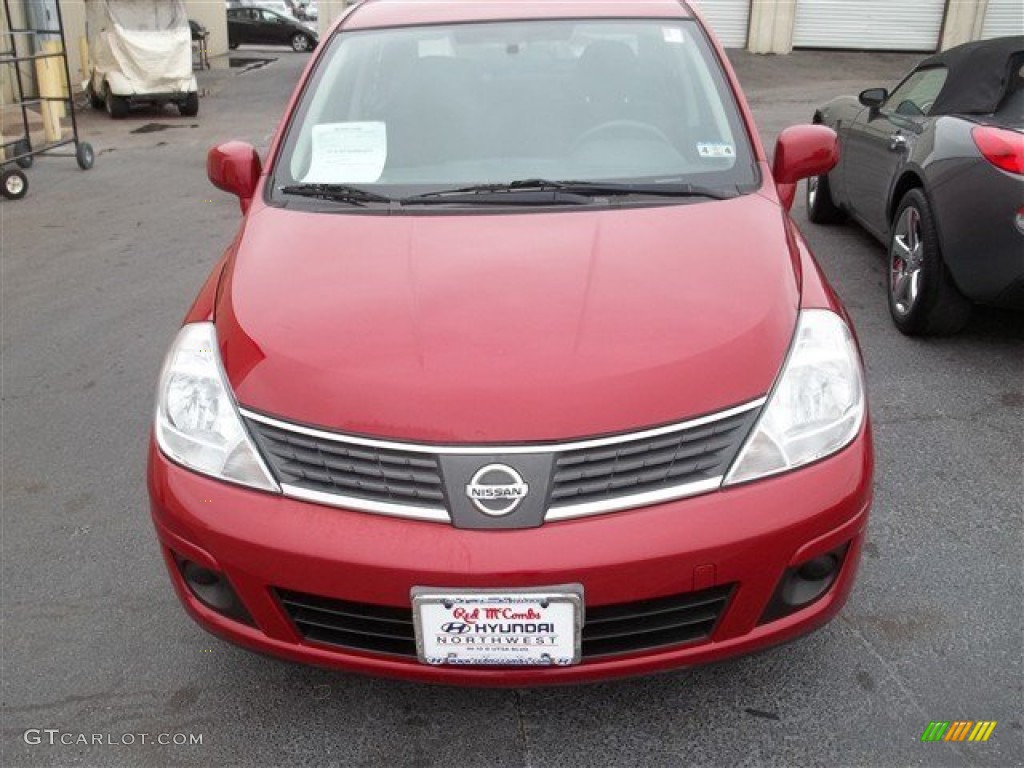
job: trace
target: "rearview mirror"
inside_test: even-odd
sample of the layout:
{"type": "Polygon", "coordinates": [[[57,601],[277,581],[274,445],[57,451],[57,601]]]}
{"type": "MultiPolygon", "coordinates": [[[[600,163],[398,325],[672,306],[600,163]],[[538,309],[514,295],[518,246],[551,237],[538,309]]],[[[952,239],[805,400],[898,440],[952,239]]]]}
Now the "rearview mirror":
{"type": "Polygon", "coordinates": [[[783,130],[776,143],[772,169],[782,203],[787,210],[791,209],[795,196],[796,184],[799,180],[810,177],[824,175],[836,165],[839,157],[838,137],[832,129],[822,125],[796,125],[783,130]]]}
{"type": "Polygon", "coordinates": [[[884,88],[871,88],[861,92],[858,97],[859,102],[864,106],[874,109],[880,108],[888,97],[888,91],[884,88]]]}
{"type": "Polygon", "coordinates": [[[207,169],[208,177],[212,184],[218,188],[238,196],[243,214],[248,210],[255,192],[261,173],[261,163],[258,154],[253,146],[245,142],[233,141],[216,146],[209,151],[207,161],[207,169]]]}

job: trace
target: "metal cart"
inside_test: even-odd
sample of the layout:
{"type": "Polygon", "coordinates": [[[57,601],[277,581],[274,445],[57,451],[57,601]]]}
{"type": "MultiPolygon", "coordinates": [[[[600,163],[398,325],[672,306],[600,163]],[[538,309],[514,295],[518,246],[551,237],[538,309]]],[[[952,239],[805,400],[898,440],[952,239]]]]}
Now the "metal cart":
{"type": "Polygon", "coordinates": [[[9,67],[14,70],[13,79],[8,79],[15,91],[12,106],[21,109],[22,134],[9,142],[5,137],[0,147],[7,157],[0,162],[0,194],[7,199],[20,199],[28,193],[28,180],[22,169],[30,168],[36,156],[44,153],[75,158],[80,168],[88,171],[94,164],[94,151],[90,144],[80,140],[71,88],[71,81],[66,52],[63,21],[59,2],[54,4],[56,8],[57,29],[14,28],[9,0],[3,0],[6,25],[3,48],[0,52],[0,72],[9,67]],[[21,64],[42,59],[60,59],[67,88],[67,96],[40,96],[26,100],[21,68],[21,64]],[[47,142],[41,145],[33,146],[29,121],[29,110],[33,107],[42,106],[49,102],[60,102],[66,105],[71,125],[71,138],[47,142]],[[45,52],[38,44],[38,35],[60,35],[60,52],[45,52]],[[26,39],[32,53],[19,56],[17,42],[20,37],[26,39]],[[52,151],[71,145],[75,146],[73,154],[52,151]]]}

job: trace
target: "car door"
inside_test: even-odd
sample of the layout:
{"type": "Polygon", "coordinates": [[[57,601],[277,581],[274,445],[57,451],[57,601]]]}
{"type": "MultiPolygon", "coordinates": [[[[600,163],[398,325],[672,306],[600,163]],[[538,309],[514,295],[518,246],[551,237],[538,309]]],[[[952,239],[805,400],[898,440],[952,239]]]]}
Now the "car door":
{"type": "Polygon", "coordinates": [[[227,21],[229,44],[234,45],[247,42],[246,35],[244,14],[247,12],[243,9],[237,9],[233,8],[227,10],[227,21]]]}
{"type": "Polygon", "coordinates": [[[914,71],[899,85],[879,108],[865,108],[850,127],[844,148],[843,176],[849,206],[861,221],[878,234],[884,236],[888,229],[887,212],[888,195],[894,180],[910,155],[914,145],[925,128],[930,110],[946,79],[946,67],[930,67],[914,71]]]}
{"type": "Polygon", "coordinates": [[[267,24],[264,17],[264,10],[256,8],[250,8],[248,11],[252,19],[250,36],[250,42],[257,44],[264,44],[268,43],[267,24]]]}
{"type": "Polygon", "coordinates": [[[249,8],[242,8],[231,11],[235,15],[229,18],[229,24],[233,18],[235,30],[234,35],[234,41],[241,44],[251,44],[260,42],[259,25],[259,18],[258,13],[255,9],[249,8]]]}
{"type": "Polygon", "coordinates": [[[293,33],[290,22],[278,13],[264,8],[261,12],[263,16],[263,31],[266,37],[265,42],[272,44],[288,44],[293,33]]]}

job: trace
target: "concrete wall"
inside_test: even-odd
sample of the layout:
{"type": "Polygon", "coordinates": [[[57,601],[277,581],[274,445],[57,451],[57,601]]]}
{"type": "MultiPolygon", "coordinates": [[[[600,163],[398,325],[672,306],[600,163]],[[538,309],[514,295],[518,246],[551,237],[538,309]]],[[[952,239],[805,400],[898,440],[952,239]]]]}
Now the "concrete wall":
{"type": "MultiPolygon", "coordinates": [[[[988,0],[955,0],[948,3],[941,38],[940,49],[945,50],[954,46],[980,38],[987,8],[988,0]]],[[[1024,5],[1022,5],[1022,16],[1024,16],[1024,5]]]]}
{"type": "MultiPolygon", "coordinates": [[[[0,103],[8,104],[14,100],[17,88],[14,64],[2,64],[0,68],[0,103]]],[[[70,22],[72,29],[84,28],[84,5],[82,1],[70,2],[59,3],[66,31],[70,22]]],[[[23,62],[18,64],[26,99],[36,95],[36,65],[32,62],[23,62]]],[[[13,0],[10,5],[13,26],[18,30],[33,26],[27,11],[27,2],[20,0],[13,0]]],[[[77,86],[80,72],[79,59],[79,45],[77,36],[67,36],[69,58],[68,63],[72,83],[77,86]]],[[[25,35],[16,35],[14,40],[18,56],[27,56],[39,52],[30,41],[36,39],[25,35]]],[[[6,50],[9,46],[7,34],[6,16],[0,10],[0,24],[5,35],[0,41],[0,47],[6,50]]],[[[58,25],[56,18],[49,22],[42,22],[48,28],[56,29],[58,25]]]]}
{"type": "Polygon", "coordinates": [[[796,0],[752,0],[748,39],[748,50],[755,53],[787,54],[791,51],[796,12],[796,0]]]}
{"type": "Polygon", "coordinates": [[[228,49],[226,6],[223,0],[185,0],[185,4],[189,18],[196,21],[206,27],[209,31],[208,48],[209,56],[213,57],[227,53],[228,49]]]}
{"type": "Polygon", "coordinates": [[[318,28],[321,38],[325,38],[327,33],[333,24],[344,12],[348,6],[352,4],[349,0],[318,0],[317,4],[319,17],[318,18],[318,28]]]}
{"type": "Polygon", "coordinates": [[[87,44],[84,45],[86,25],[85,18],[86,12],[85,3],[80,0],[73,1],[61,0],[61,13],[65,31],[65,42],[67,50],[69,70],[73,87],[77,89],[88,79],[88,71],[82,67],[87,66],[82,59],[82,49],[87,50],[87,44]]]}
{"type": "MultiPolygon", "coordinates": [[[[16,73],[14,64],[2,64],[0,68],[0,105],[9,105],[16,96],[16,73]]],[[[11,6],[12,22],[15,28],[20,28],[26,26],[24,10],[18,2],[11,6]]],[[[34,75],[30,62],[17,65],[27,89],[34,84],[34,75]]],[[[5,15],[0,12],[0,29],[4,34],[0,44],[4,49],[8,48],[10,39],[7,35],[8,30],[5,15]]],[[[32,51],[20,37],[15,40],[16,50],[19,56],[29,55],[32,51]]],[[[11,110],[5,109],[5,115],[11,110]]]]}

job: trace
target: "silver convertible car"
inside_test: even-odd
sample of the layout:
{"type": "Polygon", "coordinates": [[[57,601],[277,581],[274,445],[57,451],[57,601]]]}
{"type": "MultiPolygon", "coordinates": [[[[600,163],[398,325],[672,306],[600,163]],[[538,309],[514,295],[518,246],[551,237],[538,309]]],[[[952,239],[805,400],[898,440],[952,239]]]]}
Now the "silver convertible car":
{"type": "Polygon", "coordinates": [[[817,109],[813,121],[833,128],[840,136],[840,162],[826,175],[808,180],[807,209],[813,223],[834,223],[849,215],[888,246],[888,298],[891,315],[898,329],[909,335],[952,334],[964,327],[974,303],[1024,309],[1024,35],[961,45],[925,59],[891,93],[884,88],[865,89],[859,96],[838,98],[817,109]]]}

